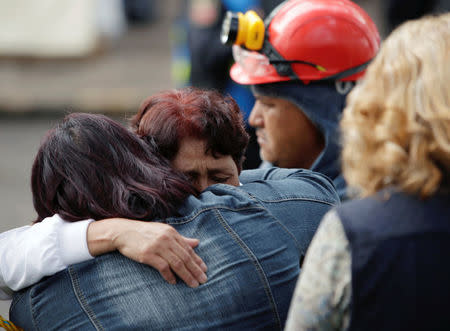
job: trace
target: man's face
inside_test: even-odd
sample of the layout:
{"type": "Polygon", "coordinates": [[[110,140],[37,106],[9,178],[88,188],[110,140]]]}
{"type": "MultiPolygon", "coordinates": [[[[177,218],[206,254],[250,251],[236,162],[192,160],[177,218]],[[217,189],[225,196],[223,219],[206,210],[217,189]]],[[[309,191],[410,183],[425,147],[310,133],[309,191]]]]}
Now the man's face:
{"type": "Polygon", "coordinates": [[[249,123],[257,129],[256,133],[260,151],[261,158],[277,166],[285,168],[310,168],[313,163],[323,149],[324,145],[323,137],[319,131],[296,105],[284,99],[259,95],[255,95],[256,101],[249,118],[249,123]]]}
{"type": "Polygon", "coordinates": [[[209,151],[206,155],[205,150],[206,142],[197,138],[187,137],[180,142],[179,150],[172,162],[173,167],[188,176],[197,190],[201,192],[211,185],[219,183],[227,184],[237,186],[239,185],[239,171],[237,166],[233,159],[230,155],[220,155],[216,159],[209,151]]]}

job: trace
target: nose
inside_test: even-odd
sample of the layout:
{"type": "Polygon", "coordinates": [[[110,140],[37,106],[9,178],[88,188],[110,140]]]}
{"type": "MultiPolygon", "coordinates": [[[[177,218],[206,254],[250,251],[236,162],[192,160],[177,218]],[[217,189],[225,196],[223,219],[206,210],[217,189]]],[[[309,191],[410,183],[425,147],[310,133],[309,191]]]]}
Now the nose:
{"type": "Polygon", "coordinates": [[[263,118],[261,108],[259,105],[259,101],[256,101],[252,110],[249,117],[249,124],[253,127],[258,128],[263,127],[263,118]]]}
{"type": "Polygon", "coordinates": [[[203,177],[200,177],[194,184],[196,189],[200,192],[204,191],[207,187],[213,184],[214,183],[208,183],[208,179],[203,177]]]}

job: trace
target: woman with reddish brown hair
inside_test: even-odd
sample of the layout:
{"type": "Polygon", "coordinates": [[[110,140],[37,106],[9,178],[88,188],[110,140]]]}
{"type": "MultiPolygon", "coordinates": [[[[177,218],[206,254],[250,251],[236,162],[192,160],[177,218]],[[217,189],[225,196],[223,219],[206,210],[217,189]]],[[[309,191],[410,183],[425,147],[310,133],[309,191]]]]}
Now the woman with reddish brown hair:
{"type": "Polygon", "coordinates": [[[245,128],[241,111],[233,98],[223,96],[215,91],[187,88],[162,92],[150,97],[144,101],[137,113],[131,120],[131,128],[143,139],[154,139],[161,154],[169,160],[175,168],[184,172],[192,181],[200,192],[212,184],[223,183],[235,185],[239,184],[238,176],[241,171],[249,138],[245,128]],[[200,160],[204,162],[200,165],[194,164],[200,160]]]}

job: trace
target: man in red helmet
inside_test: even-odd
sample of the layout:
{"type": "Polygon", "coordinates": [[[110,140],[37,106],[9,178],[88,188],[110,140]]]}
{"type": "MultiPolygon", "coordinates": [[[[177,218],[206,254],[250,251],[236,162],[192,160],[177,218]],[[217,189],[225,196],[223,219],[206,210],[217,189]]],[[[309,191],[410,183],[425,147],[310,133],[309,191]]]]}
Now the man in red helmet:
{"type": "Polygon", "coordinates": [[[338,124],[347,94],[363,74],[366,67],[379,50],[380,38],[376,26],[368,15],[358,6],[349,0],[291,0],[284,2],[274,9],[264,22],[265,31],[259,31],[252,17],[246,20],[248,14],[236,16],[235,22],[229,20],[224,26],[222,37],[224,42],[230,41],[224,30],[236,27],[230,34],[234,38],[233,54],[236,62],[231,69],[230,75],[233,80],[243,85],[251,85],[256,101],[249,118],[249,123],[256,128],[261,158],[265,161],[262,166],[269,165],[290,168],[307,168],[323,173],[332,179],[341,197],[345,199],[345,182],[341,175],[339,160],[338,124]],[[253,43],[264,32],[260,46],[253,43]]]}

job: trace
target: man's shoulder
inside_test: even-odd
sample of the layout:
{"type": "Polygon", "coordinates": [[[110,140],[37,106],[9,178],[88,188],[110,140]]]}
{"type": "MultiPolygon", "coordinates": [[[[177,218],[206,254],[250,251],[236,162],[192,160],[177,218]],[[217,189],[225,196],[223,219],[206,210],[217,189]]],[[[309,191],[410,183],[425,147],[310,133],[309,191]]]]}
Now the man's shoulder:
{"type": "Polygon", "coordinates": [[[263,200],[268,200],[273,201],[287,199],[302,199],[336,205],[340,201],[333,183],[329,178],[322,174],[310,170],[302,169],[289,169],[272,167],[263,169],[249,170],[245,171],[241,174],[240,179],[243,184],[240,189],[263,200]]]}
{"type": "Polygon", "coordinates": [[[209,211],[222,208],[237,210],[241,211],[245,209],[258,208],[263,208],[260,202],[287,202],[295,200],[330,205],[335,205],[339,203],[339,198],[331,180],[321,174],[308,170],[296,169],[269,168],[271,169],[260,169],[244,171],[240,178],[242,183],[242,186],[234,186],[223,184],[216,184],[209,187],[198,196],[189,196],[179,211],[180,216],[176,218],[177,222],[195,217],[209,211]]]}

